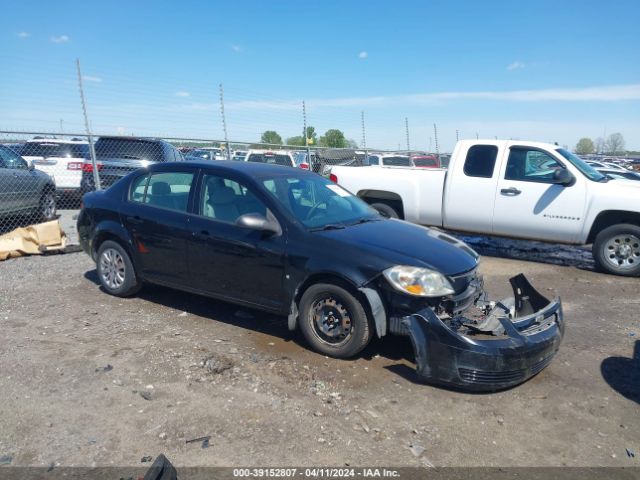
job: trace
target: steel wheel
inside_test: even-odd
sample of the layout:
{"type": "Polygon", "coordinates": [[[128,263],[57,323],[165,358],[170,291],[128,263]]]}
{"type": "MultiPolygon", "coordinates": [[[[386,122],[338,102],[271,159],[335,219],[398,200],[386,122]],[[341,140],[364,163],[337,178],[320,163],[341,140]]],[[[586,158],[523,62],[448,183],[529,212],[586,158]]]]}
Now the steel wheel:
{"type": "Polygon", "coordinates": [[[640,262],[640,238],[632,234],[619,234],[612,237],[605,242],[603,246],[603,257],[615,268],[625,270],[636,268],[640,262]]]}
{"type": "Polygon", "coordinates": [[[125,262],[121,254],[116,250],[112,248],[109,248],[104,250],[100,258],[100,270],[103,282],[111,289],[118,289],[124,284],[126,272],[125,262]]]}
{"type": "Polygon", "coordinates": [[[344,305],[338,300],[332,297],[326,297],[316,300],[312,305],[312,309],[314,333],[323,342],[330,344],[334,346],[338,346],[348,342],[352,334],[352,322],[350,313],[344,305]]]}

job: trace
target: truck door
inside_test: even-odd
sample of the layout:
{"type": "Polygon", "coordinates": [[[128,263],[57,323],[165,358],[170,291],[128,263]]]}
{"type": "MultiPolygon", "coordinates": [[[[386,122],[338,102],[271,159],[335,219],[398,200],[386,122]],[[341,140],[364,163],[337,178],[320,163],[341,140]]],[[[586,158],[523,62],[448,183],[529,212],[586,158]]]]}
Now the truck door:
{"type": "Polygon", "coordinates": [[[574,242],[580,232],[584,221],[583,216],[585,207],[586,187],[579,173],[570,170],[577,178],[573,185],[569,186],[558,185],[553,182],[554,171],[569,167],[552,153],[538,148],[513,145],[508,150],[508,157],[501,170],[497,188],[493,222],[493,230],[495,234],[516,237],[565,242],[574,242]]]}
{"type": "Polygon", "coordinates": [[[455,230],[490,234],[495,200],[499,163],[500,143],[470,144],[463,143],[452,156],[455,160],[447,173],[443,206],[443,227],[455,230]]]}

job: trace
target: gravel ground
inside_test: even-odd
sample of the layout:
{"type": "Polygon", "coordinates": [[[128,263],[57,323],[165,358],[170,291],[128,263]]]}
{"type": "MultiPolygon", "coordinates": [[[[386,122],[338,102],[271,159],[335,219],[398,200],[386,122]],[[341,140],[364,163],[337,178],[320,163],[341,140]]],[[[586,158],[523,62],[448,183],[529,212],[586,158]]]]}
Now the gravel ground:
{"type": "Polygon", "coordinates": [[[413,372],[412,351],[408,339],[390,337],[373,343],[360,357],[351,361],[334,360],[308,351],[299,335],[286,330],[286,319],[151,285],[133,299],[117,299],[100,291],[93,262],[82,253],[13,259],[0,264],[0,388],[3,398],[0,420],[0,457],[8,456],[11,465],[139,466],[143,457],[165,453],[177,466],[298,465],[489,466],[640,466],[640,322],[638,316],[640,280],[608,276],[589,271],[589,265],[563,266],[484,256],[481,267],[488,290],[495,298],[509,295],[508,277],[523,271],[543,293],[563,297],[567,327],[564,345],[551,365],[528,383],[494,394],[468,394],[419,384],[413,372]]]}

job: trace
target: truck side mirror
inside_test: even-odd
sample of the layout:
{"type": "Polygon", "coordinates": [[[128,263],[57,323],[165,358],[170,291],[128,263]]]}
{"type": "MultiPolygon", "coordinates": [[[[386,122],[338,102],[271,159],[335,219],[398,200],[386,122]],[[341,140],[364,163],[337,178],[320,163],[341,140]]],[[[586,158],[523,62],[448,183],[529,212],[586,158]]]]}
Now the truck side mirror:
{"type": "Polygon", "coordinates": [[[575,183],[575,178],[569,170],[565,168],[559,168],[555,170],[553,177],[553,183],[569,187],[575,183]]]}

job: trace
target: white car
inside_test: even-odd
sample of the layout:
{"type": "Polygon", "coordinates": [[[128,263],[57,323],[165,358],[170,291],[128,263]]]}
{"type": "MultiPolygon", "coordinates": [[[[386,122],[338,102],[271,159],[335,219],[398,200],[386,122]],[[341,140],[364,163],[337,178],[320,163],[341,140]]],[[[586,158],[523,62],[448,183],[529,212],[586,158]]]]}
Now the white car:
{"type": "Polygon", "coordinates": [[[331,179],[365,200],[386,216],[402,218],[415,223],[458,231],[578,245],[593,244],[592,253],[597,266],[608,273],[629,276],[640,276],[640,182],[616,180],[612,181],[566,149],[551,144],[523,141],[489,140],[464,140],[457,143],[447,169],[390,167],[366,168],[339,166],[332,168],[331,179]]]}
{"type": "Polygon", "coordinates": [[[292,152],[285,150],[261,150],[253,149],[248,151],[244,161],[281,165],[295,167],[296,163],[292,152]]]}
{"type": "Polygon", "coordinates": [[[57,193],[66,193],[74,195],[80,195],[80,189],[83,165],[86,159],[90,158],[88,142],[79,140],[66,140],[51,138],[40,138],[27,141],[21,149],[20,154],[30,165],[50,175],[55,181],[57,193]]]}
{"type": "Polygon", "coordinates": [[[628,169],[620,165],[614,163],[601,161],[587,160],[586,163],[596,169],[603,169],[616,170],[624,172],[628,172],[628,169]]]}

